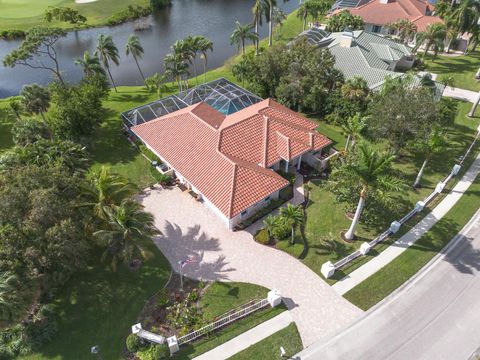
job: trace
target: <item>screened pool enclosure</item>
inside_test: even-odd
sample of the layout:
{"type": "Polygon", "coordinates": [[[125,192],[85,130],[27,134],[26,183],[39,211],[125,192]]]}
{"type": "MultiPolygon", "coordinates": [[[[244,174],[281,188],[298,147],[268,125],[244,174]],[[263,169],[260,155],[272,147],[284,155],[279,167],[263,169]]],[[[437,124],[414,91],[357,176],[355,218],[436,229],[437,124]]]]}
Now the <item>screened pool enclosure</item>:
{"type": "Polygon", "coordinates": [[[261,98],[231,82],[223,78],[216,80],[203,84],[171,96],[166,97],[122,113],[122,117],[125,124],[128,128],[140,124],[147,122],[189,106],[203,101],[225,115],[229,115],[261,101],[261,98]]]}

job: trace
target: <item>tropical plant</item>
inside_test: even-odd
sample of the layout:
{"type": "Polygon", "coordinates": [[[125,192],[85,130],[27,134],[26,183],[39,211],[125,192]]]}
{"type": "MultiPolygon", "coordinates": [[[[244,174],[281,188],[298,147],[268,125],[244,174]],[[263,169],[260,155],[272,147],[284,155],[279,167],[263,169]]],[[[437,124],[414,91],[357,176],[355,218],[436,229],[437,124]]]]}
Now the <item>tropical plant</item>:
{"type": "Polygon", "coordinates": [[[22,296],[19,296],[20,282],[18,276],[13,273],[9,271],[0,272],[0,321],[10,321],[19,315],[24,311],[26,307],[25,300],[22,296]]]}
{"type": "Polygon", "coordinates": [[[246,54],[248,55],[242,57],[239,61],[232,66],[232,73],[235,77],[237,79],[241,80],[242,84],[242,87],[245,87],[245,79],[247,79],[251,70],[251,61],[249,58],[250,54],[246,54]]]}
{"type": "Polygon", "coordinates": [[[295,244],[295,228],[303,222],[304,218],[303,209],[299,206],[295,206],[289,203],[286,207],[282,207],[280,210],[280,215],[282,223],[283,222],[291,228],[291,244],[295,244]]]}
{"type": "Polygon", "coordinates": [[[201,54],[201,58],[203,59],[203,65],[204,81],[206,82],[207,65],[208,61],[208,51],[213,51],[213,42],[207,38],[203,37],[201,41],[199,42],[198,46],[198,50],[201,54]]]}
{"type": "Polygon", "coordinates": [[[298,9],[297,16],[303,20],[303,31],[305,31],[307,23],[307,19],[309,16],[312,17],[313,21],[317,22],[320,15],[324,15],[328,10],[330,6],[330,2],[325,0],[304,0],[300,5],[298,9]]]}
{"type": "Polygon", "coordinates": [[[94,236],[103,244],[107,247],[102,258],[111,257],[111,267],[115,271],[119,260],[128,265],[132,261],[135,256],[146,257],[146,252],[142,244],[143,240],[151,241],[152,237],[160,233],[155,227],[153,215],[142,210],[143,206],[134,200],[126,199],[121,202],[118,206],[114,205],[105,209],[107,217],[105,225],[105,229],[94,232],[94,236]]]}
{"type": "Polygon", "coordinates": [[[352,186],[358,187],[360,191],[358,204],[350,227],[344,236],[348,241],[354,238],[356,228],[360,220],[363,209],[370,193],[374,192],[383,200],[388,201],[393,193],[399,191],[404,188],[404,182],[397,177],[391,175],[391,167],[395,158],[394,154],[390,152],[382,152],[374,148],[366,142],[362,140],[355,148],[355,152],[348,156],[345,160],[340,162],[340,166],[336,167],[332,172],[329,185],[335,190],[345,186],[351,187],[352,186]]]}
{"type": "Polygon", "coordinates": [[[106,36],[102,34],[98,36],[98,41],[96,49],[95,54],[100,60],[102,64],[108,73],[113,86],[116,92],[118,92],[110,70],[110,61],[114,63],[115,65],[119,66],[119,55],[118,50],[115,44],[111,35],[106,36]]]}
{"type": "Polygon", "coordinates": [[[363,117],[360,113],[356,113],[354,116],[350,117],[342,127],[344,132],[348,134],[346,143],[345,148],[348,152],[350,141],[353,148],[357,140],[361,135],[366,126],[368,118],[367,117],[363,117]]]}
{"type": "Polygon", "coordinates": [[[344,10],[340,12],[329,17],[327,21],[327,25],[326,30],[330,32],[338,32],[343,31],[347,28],[351,30],[362,30],[364,27],[364,21],[360,16],[352,15],[348,10],[344,10]]]}
{"type": "Polygon", "coordinates": [[[279,218],[275,216],[271,215],[268,215],[263,221],[263,229],[265,229],[266,230],[269,237],[270,238],[274,237],[273,236],[273,233],[278,226],[279,224],[279,218]]]}
{"type": "Polygon", "coordinates": [[[45,123],[45,113],[48,109],[50,105],[50,95],[49,91],[45,88],[37,84],[31,84],[23,87],[20,94],[22,98],[21,97],[22,104],[26,112],[30,114],[40,114],[45,123]]]}
{"type": "Polygon", "coordinates": [[[436,54],[443,49],[444,43],[446,36],[446,29],[444,24],[440,23],[435,23],[427,26],[426,30],[417,34],[417,40],[413,51],[417,51],[419,47],[424,46],[424,57],[428,52],[433,46],[435,55],[436,54]]]}
{"type": "MultiPolygon", "coordinates": [[[[277,6],[277,0],[265,0],[267,9],[266,16],[266,21],[268,22],[269,26],[269,37],[268,35],[269,40],[268,43],[270,48],[272,46],[273,42],[273,28],[275,21],[274,11],[277,6]]],[[[286,2],[290,0],[282,0],[286,2]]]]}
{"type": "Polygon", "coordinates": [[[165,75],[171,79],[176,81],[178,85],[179,90],[183,92],[183,77],[188,75],[188,65],[183,55],[176,53],[167,54],[164,59],[165,75]]]}
{"type": "Polygon", "coordinates": [[[75,61],[75,65],[83,66],[83,72],[86,77],[90,76],[99,75],[106,76],[106,72],[101,66],[99,58],[96,56],[91,56],[89,51],[87,49],[84,53],[82,58],[77,58],[75,61]]]}
{"type": "Polygon", "coordinates": [[[27,31],[25,39],[18,48],[9,53],[3,60],[4,66],[13,68],[17,65],[22,65],[34,69],[41,69],[50,71],[57,77],[60,82],[64,83],[61,72],[55,46],[58,40],[67,34],[65,30],[53,27],[34,27],[27,31]]]}
{"type": "Polygon", "coordinates": [[[125,200],[132,196],[137,191],[136,187],[125,178],[117,174],[111,172],[109,168],[105,167],[102,167],[98,169],[90,171],[85,182],[81,187],[82,191],[79,206],[91,209],[93,215],[97,218],[103,220],[108,220],[108,209],[114,206],[119,205],[125,200]]]}
{"type": "Polygon", "coordinates": [[[245,41],[247,40],[256,41],[258,38],[258,34],[252,31],[253,25],[249,24],[242,25],[237,20],[235,29],[230,37],[230,41],[232,45],[236,44],[238,49],[242,48],[242,54],[245,55],[245,41]]]}
{"type": "Polygon", "coordinates": [[[455,79],[455,77],[451,75],[444,74],[444,75],[439,76],[438,81],[439,82],[445,86],[454,87],[456,82],[455,79]]]}
{"type": "Polygon", "coordinates": [[[447,43],[446,52],[449,53],[451,47],[456,39],[458,38],[459,32],[457,25],[451,19],[447,18],[446,20],[445,18],[446,30],[446,35],[447,43]]]}
{"type": "MultiPolygon", "coordinates": [[[[287,18],[287,16],[283,10],[278,7],[274,7],[273,14],[273,21],[278,27],[282,27],[287,18]]],[[[259,41],[257,36],[257,42],[259,41]]]]}
{"type": "Polygon", "coordinates": [[[81,14],[78,10],[67,7],[49,7],[45,12],[44,18],[47,22],[51,22],[53,20],[61,21],[63,22],[67,22],[73,25],[84,24],[87,20],[87,18],[81,14]]]}
{"type": "Polygon", "coordinates": [[[197,56],[201,49],[205,38],[202,36],[196,35],[198,36],[189,36],[183,40],[186,44],[189,50],[187,53],[187,56],[189,60],[189,63],[193,65],[195,81],[198,86],[197,70],[196,61],[197,56]]]}
{"type": "Polygon", "coordinates": [[[370,92],[367,82],[362,77],[356,76],[352,78],[345,81],[341,88],[342,95],[349,100],[360,101],[365,101],[370,92]]]}
{"type": "Polygon", "coordinates": [[[22,108],[21,102],[13,98],[12,97],[9,101],[9,109],[12,115],[18,120],[20,120],[23,109],[22,108]]]}
{"type": "Polygon", "coordinates": [[[417,26],[411,21],[407,19],[400,19],[395,22],[389,25],[389,28],[393,29],[396,33],[402,43],[405,43],[409,41],[414,36],[417,31],[417,26]]]}
{"type": "Polygon", "coordinates": [[[149,91],[155,91],[160,99],[160,96],[161,98],[163,92],[167,90],[167,86],[165,82],[166,78],[165,74],[163,75],[158,74],[160,73],[155,73],[155,74],[145,79],[145,85],[149,91]]]}
{"type": "Polygon", "coordinates": [[[427,138],[422,141],[416,141],[414,145],[422,154],[425,154],[425,158],[414,182],[413,187],[417,188],[421,186],[421,180],[423,176],[426,167],[428,163],[431,159],[433,155],[442,151],[447,143],[444,135],[439,128],[434,128],[427,138]]]}
{"type": "Polygon", "coordinates": [[[474,0],[462,0],[458,6],[453,7],[453,10],[449,18],[455,25],[455,26],[460,33],[469,32],[478,27],[478,23],[480,14],[480,5],[478,1],[474,0]]]}
{"type": "Polygon", "coordinates": [[[140,40],[138,36],[131,34],[129,37],[125,46],[125,53],[127,57],[131,54],[135,62],[143,80],[145,83],[145,77],[142,71],[138,62],[138,59],[141,59],[144,53],[144,50],[140,42],[140,40]]]}

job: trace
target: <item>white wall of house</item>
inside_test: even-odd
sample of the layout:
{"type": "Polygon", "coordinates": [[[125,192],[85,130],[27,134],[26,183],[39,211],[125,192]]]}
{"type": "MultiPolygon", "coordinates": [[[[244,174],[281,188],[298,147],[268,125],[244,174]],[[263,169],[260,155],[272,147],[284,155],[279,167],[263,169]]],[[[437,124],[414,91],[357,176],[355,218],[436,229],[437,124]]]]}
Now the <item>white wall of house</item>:
{"type": "Polygon", "coordinates": [[[252,216],[261,209],[269,204],[272,200],[280,198],[279,197],[279,191],[276,191],[266,198],[263,199],[250,207],[243,212],[230,219],[229,224],[229,228],[232,229],[241,222],[246,220],[250,217],[252,216]]]}

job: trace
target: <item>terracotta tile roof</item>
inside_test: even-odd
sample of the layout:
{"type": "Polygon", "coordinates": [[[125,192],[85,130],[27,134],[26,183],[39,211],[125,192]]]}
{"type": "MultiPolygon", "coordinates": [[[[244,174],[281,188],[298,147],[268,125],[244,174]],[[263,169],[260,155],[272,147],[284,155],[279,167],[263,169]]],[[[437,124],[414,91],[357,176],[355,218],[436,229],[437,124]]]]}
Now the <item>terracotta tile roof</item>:
{"type": "Polygon", "coordinates": [[[427,1],[419,0],[389,0],[387,4],[383,4],[378,0],[372,0],[366,4],[355,8],[348,9],[352,15],[356,15],[362,17],[365,23],[379,25],[388,25],[400,19],[406,19],[416,23],[418,31],[424,31],[429,24],[443,21],[440,18],[435,16],[429,16],[432,10],[432,8],[427,1]]]}
{"type": "Polygon", "coordinates": [[[131,128],[133,132],[219,209],[227,218],[231,218],[289,184],[286,180],[267,167],[283,159],[289,160],[307,151],[319,149],[331,143],[329,139],[315,131],[316,124],[304,118],[270,99],[268,99],[225,117],[207,104],[197,104],[131,128]]]}

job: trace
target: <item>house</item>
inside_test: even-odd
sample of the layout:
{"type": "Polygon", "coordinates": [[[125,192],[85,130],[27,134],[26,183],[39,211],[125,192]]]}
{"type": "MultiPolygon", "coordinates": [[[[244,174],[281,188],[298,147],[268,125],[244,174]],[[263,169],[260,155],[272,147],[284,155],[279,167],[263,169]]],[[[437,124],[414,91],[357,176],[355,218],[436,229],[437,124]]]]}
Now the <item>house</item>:
{"type": "Polygon", "coordinates": [[[157,101],[123,114],[128,129],[160,158],[166,168],[171,169],[176,178],[191,190],[231,229],[279,196],[279,191],[289,185],[287,180],[278,174],[275,170],[287,171],[293,167],[299,168],[303,159],[312,153],[320,151],[332,142],[316,131],[317,124],[301,116],[271,99],[263,100],[224,79],[220,79],[213,82],[202,85],[187,92],[157,101]],[[170,111],[156,118],[146,119],[147,111],[165,111],[169,103],[172,107],[170,111]],[[177,103],[180,109],[174,109],[173,102],[177,103]]]}
{"type": "Polygon", "coordinates": [[[398,71],[410,70],[414,63],[414,57],[406,46],[402,44],[377,34],[361,30],[330,33],[320,29],[312,28],[300,34],[299,37],[305,37],[312,44],[322,48],[327,48],[335,58],[335,68],[342,72],[345,78],[348,79],[359,76],[365,79],[370,89],[374,89],[381,88],[387,76],[392,77],[398,77],[404,74],[398,71]]]}
{"type": "Polygon", "coordinates": [[[444,23],[439,16],[433,16],[434,6],[425,0],[372,0],[367,3],[354,8],[347,9],[353,15],[359,16],[363,18],[365,25],[364,30],[370,32],[391,35],[395,35],[395,31],[389,25],[399,20],[404,19],[411,21],[417,26],[417,32],[421,32],[425,31],[428,25],[436,23],[444,23]]]}

